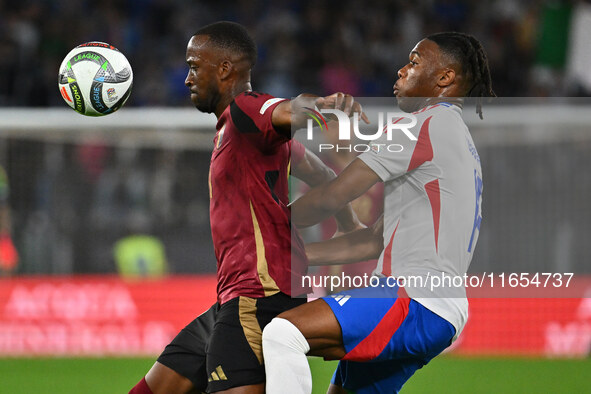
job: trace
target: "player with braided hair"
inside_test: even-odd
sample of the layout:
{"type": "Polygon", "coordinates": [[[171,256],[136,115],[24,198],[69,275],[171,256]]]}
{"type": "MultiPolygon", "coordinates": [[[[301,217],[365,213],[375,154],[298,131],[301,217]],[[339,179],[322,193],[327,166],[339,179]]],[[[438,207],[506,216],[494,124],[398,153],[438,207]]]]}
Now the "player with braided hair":
{"type": "Polygon", "coordinates": [[[487,56],[481,43],[474,36],[459,32],[443,32],[431,35],[426,38],[431,41],[435,42],[444,53],[451,58],[451,62],[456,62],[466,70],[462,70],[466,76],[465,86],[467,90],[464,97],[478,97],[477,106],[476,110],[482,120],[482,97],[497,97],[492,88],[492,84],[487,56]]]}
{"type": "MultiPolygon", "coordinates": [[[[468,318],[468,302],[463,280],[473,255],[481,224],[482,174],[479,156],[462,117],[463,96],[494,97],[487,58],[480,42],[473,37],[462,33],[438,33],[421,40],[410,52],[408,63],[399,70],[394,92],[401,110],[413,113],[414,125],[408,128],[415,138],[412,142],[402,133],[393,133],[374,143],[397,143],[405,149],[395,152],[373,149],[360,155],[332,181],[311,190],[292,204],[292,223],[305,227],[323,220],[379,182],[384,182],[384,215],[373,228],[362,229],[330,240],[305,246],[311,264],[338,264],[380,257],[368,287],[350,290],[304,304],[281,314],[267,325],[263,333],[263,349],[267,374],[267,394],[310,394],[311,376],[305,354],[340,360],[328,394],[397,392],[414,373],[451,344],[461,332],[468,318]]],[[[477,111],[482,116],[480,102],[477,111]]]]}

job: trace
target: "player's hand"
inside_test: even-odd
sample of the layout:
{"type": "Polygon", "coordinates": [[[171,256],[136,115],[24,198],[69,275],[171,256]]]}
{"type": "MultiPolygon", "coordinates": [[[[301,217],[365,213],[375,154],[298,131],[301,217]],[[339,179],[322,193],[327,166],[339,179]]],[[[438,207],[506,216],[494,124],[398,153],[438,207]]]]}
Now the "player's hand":
{"type": "Polygon", "coordinates": [[[317,108],[322,109],[336,109],[342,111],[349,117],[355,113],[359,114],[360,118],[367,124],[370,123],[369,119],[363,111],[361,104],[355,101],[353,96],[340,92],[338,92],[328,96],[317,98],[315,103],[317,108]]]}

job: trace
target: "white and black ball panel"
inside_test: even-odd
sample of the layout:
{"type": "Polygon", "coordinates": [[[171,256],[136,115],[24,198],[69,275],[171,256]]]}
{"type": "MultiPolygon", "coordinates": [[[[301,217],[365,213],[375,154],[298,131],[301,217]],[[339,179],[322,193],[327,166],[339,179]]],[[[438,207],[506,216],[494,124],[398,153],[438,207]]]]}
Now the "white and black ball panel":
{"type": "Polygon", "coordinates": [[[81,45],[73,49],[64,59],[60,67],[58,81],[60,92],[65,102],[72,108],[82,114],[90,116],[100,116],[112,113],[124,105],[131,92],[133,80],[133,72],[129,63],[123,54],[114,47],[106,43],[90,42],[81,45]]]}

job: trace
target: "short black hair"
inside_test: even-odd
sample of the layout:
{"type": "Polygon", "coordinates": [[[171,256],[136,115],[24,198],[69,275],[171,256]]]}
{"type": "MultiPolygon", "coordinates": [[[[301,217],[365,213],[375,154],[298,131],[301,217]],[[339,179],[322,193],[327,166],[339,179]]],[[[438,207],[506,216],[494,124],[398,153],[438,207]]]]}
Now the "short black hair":
{"type": "Polygon", "coordinates": [[[477,104],[477,112],[482,120],[482,103],[481,97],[496,97],[492,87],[488,58],[480,41],[474,37],[468,34],[457,32],[444,32],[431,35],[426,38],[435,42],[444,53],[460,64],[462,68],[462,72],[467,79],[468,89],[465,95],[468,97],[479,97],[477,104]]]}
{"type": "Polygon", "coordinates": [[[196,31],[195,36],[208,36],[211,43],[220,48],[225,49],[245,55],[251,66],[255,65],[257,57],[257,48],[254,41],[247,31],[245,27],[237,23],[226,21],[220,21],[205,26],[196,31]]]}

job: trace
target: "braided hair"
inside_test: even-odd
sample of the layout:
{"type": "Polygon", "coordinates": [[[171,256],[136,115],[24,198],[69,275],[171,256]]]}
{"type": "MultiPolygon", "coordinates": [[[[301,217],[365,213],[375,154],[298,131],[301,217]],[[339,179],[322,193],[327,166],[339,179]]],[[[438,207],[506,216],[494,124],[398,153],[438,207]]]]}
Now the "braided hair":
{"type": "Polygon", "coordinates": [[[466,97],[477,97],[477,104],[476,111],[482,120],[482,97],[496,97],[492,87],[489,65],[487,56],[481,43],[474,37],[465,33],[455,32],[434,33],[426,38],[435,42],[446,55],[450,56],[461,65],[463,73],[467,80],[468,88],[465,94],[466,97]]]}

